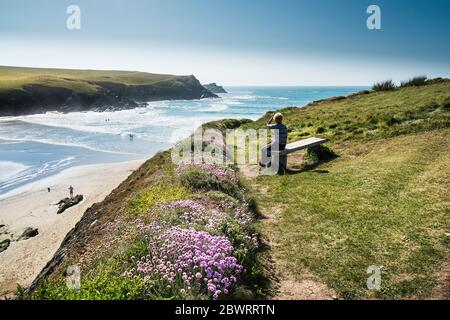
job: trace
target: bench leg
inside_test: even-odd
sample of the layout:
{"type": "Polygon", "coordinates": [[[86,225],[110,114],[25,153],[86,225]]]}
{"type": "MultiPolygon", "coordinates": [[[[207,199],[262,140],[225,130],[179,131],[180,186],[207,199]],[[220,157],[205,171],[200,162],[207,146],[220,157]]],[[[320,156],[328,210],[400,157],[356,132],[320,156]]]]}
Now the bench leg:
{"type": "Polygon", "coordinates": [[[314,153],[320,150],[320,145],[318,145],[308,148],[308,152],[314,153]]]}
{"type": "Polygon", "coordinates": [[[278,152],[272,152],[270,160],[270,166],[261,171],[264,174],[273,175],[278,174],[282,175],[285,174],[287,166],[287,155],[281,155],[280,156],[278,152]]]}
{"type": "Polygon", "coordinates": [[[281,155],[279,158],[279,165],[278,174],[283,175],[286,173],[287,167],[287,155],[281,155]]]}

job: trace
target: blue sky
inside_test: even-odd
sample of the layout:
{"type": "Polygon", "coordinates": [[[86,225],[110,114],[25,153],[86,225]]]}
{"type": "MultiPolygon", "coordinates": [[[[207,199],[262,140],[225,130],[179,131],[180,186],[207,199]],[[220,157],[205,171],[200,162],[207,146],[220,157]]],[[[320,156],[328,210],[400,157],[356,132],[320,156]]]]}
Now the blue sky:
{"type": "Polygon", "coordinates": [[[0,0],[0,65],[134,70],[178,74],[194,74],[203,82],[215,81],[227,85],[367,85],[379,80],[391,78],[397,81],[420,74],[432,76],[450,76],[450,2],[446,0],[369,0],[348,0],[344,1],[318,0],[313,1],[283,0],[91,0],[0,0]],[[71,31],[66,28],[66,9],[71,3],[81,7],[81,30],[71,31]],[[368,30],[366,26],[367,8],[372,3],[381,7],[382,30],[368,30]]]}

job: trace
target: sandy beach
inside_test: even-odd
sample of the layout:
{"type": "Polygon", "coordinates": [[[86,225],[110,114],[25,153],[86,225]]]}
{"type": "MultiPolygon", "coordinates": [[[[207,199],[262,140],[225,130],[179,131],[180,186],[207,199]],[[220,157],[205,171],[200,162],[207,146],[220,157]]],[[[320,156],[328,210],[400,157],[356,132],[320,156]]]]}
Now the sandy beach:
{"type": "Polygon", "coordinates": [[[0,299],[10,295],[15,292],[18,283],[23,287],[29,285],[53,255],[66,235],[80,219],[87,208],[93,204],[101,201],[128,176],[144,162],[142,160],[127,162],[73,167],[58,174],[27,185],[0,199],[0,225],[4,225],[0,230],[0,241],[7,239],[11,240],[10,246],[4,251],[0,253],[0,299]],[[81,203],[67,210],[61,214],[57,214],[57,207],[55,203],[69,195],[68,188],[70,184],[75,188],[74,193],[83,195],[84,199],[81,203]],[[16,241],[27,227],[38,228],[39,234],[27,240],[16,241]],[[47,187],[51,187],[51,192],[47,192],[47,187]]]}

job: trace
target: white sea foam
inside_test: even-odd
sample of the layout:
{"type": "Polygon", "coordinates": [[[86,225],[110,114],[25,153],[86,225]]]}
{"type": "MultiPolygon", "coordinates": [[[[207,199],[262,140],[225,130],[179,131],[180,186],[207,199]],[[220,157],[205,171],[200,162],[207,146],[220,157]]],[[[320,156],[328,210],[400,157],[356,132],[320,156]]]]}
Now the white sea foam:
{"type": "Polygon", "coordinates": [[[36,138],[31,135],[29,136],[25,136],[21,138],[15,138],[10,136],[4,135],[0,135],[0,139],[7,140],[12,140],[7,142],[12,144],[16,143],[25,142],[29,141],[60,146],[83,148],[89,150],[97,152],[102,152],[123,155],[132,155],[135,153],[128,152],[109,150],[110,149],[96,148],[82,143],[78,143],[62,142],[58,140],[48,139],[42,139],[36,138]]]}
{"type": "Polygon", "coordinates": [[[14,176],[27,169],[28,167],[20,163],[13,162],[7,161],[0,161],[0,181],[5,181],[14,176]]]}
{"type": "Polygon", "coordinates": [[[229,108],[227,104],[211,104],[211,105],[204,108],[200,108],[195,110],[195,111],[204,112],[218,112],[223,111],[229,108]]]}
{"type": "MultiPolygon", "coordinates": [[[[49,173],[58,171],[63,168],[67,168],[75,161],[75,157],[70,156],[60,159],[44,163],[41,166],[32,168],[30,167],[15,163],[9,163],[5,166],[11,168],[12,164],[18,169],[14,171],[10,171],[11,173],[0,180],[0,191],[7,189],[13,185],[22,184],[34,179],[40,176],[44,176],[49,173]],[[20,168],[17,166],[18,164],[20,168]]],[[[2,163],[5,163],[0,161],[0,176],[2,171],[2,163]]]]}
{"type": "Polygon", "coordinates": [[[233,96],[234,99],[243,100],[254,100],[258,98],[259,97],[254,95],[248,94],[245,94],[241,95],[233,96]]]}
{"type": "MultiPolygon", "coordinates": [[[[87,155],[91,157],[90,152],[68,148],[63,148],[67,155],[75,155],[76,160],[68,158],[57,160],[53,157],[43,164],[39,158],[33,159],[33,152],[43,152],[31,144],[33,149],[22,150],[14,146],[6,147],[10,143],[19,143],[30,141],[60,146],[77,147],[97,151],[134,156],[139,155],[148,156],[160,148],[168,148],[176,142],[192,134],[195,129],[203,123],[224,118],[243,118],[256,119],[269,110],[274,110],[290,105],[302,105],[310,101],[333,95],[342,95],[351,90],[331,92],[318,89],[289,89],[239,88],[235,91],[223,95],[216,99],[157,101],[149,102],[143,107],[112,112],[78,112],[66,113],[50,112],[43,114],[15,117],[0,117],[0,139],[8,140],[0,143],[4,146],[0,151],[8,156],[2,160],[21,162],[26,151],[30,158],[30,167],[20,167],[2,162],[0,169],[0,194],[4,190],[9,190],[42,176],[46,176],[77,163],[87,155]],[[135,136],[132,142],[129,138],[130,133],[135,136]]],[[[62,157],[58,152],[59,147],[55,147],[56,154],[62,157]]],[[[30,145],[24,143],[25,148],[30,145]]]]}

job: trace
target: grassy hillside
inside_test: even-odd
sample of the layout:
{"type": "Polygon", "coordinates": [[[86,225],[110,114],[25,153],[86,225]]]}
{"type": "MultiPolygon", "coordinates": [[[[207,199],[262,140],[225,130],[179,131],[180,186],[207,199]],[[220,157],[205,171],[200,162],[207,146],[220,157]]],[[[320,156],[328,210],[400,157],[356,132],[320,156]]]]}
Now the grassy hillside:
{"type": "MultiPolygon", "coordinates": [[[[312,162],[307,153],[290,156],[291,167],[299,170],[285,176],[249,178],[261,209],[267,218],[260,221],[258,229],[271,246],[270,253],[280,280],[275,286],[281,296],[315,297],[315,292],[305,296],[300,291],[312,276],[320,297],[321,286],[325,285],[338,297],[346,299],[361,298],[391,298],[448,297],[450,230],[449,210],[450,203],[450,84],[446,82],[419,87],[412,87],[390,92],[379,92],[355,96],[340,100],[320,102],[303,109],[288,108],[283,112],[290,131],[289,137],[291,141],[312,136],[324,137],[330,140],[329,146],[339,157],[329,162],[315,162],[313,166],[305,167],[305,162],[312,162]],[[371,265],[383,266],[381,291],[371,291],[366,288],[367,268],[371,265]]],[[[267,121],[266,117],[246,127],[261,127],[267,121]]]]}
{"type": "Polygon", "coordinates": [[[52,111],[66,112],[118,110],[135,108],[149,101],[188,99],[217,98],[217,96],[202,86],[198,80],[192,75],[188,76],[179,76],[127,71],[70,70],[60,69],[49,69],[10,67],[0,67],[0,116],[12,116],[41,113],[52,111]]]}
{"type": "MultiPolygon", "coordinates": [[[[448,298],[449,253],[450,249],[449,193],[450,183],[450,83],[444,82],[386,92],[375,92],[314,103],[304,109],[290,108],[283,110],[291,141],[314,135],[330,139],[328,145],[338,157],[325,162],[309,153],[290,155],[290,166],[298,169],[285,176],[260,176],[249,174],[253,169],[243,166],[238,180],[234,174],[236,168],[220,169],[199,166],[186,171],[173,165],[167,152],[156,155],[119,186],[105,201],[90,208],[77,226],[66,238],[60,249],[32,286],[32,299],[154,299],[169,298],[190,299],[231,298],[336,298],[344,299],[367,298],[448,298]],[[136,225],[143,223],[156,223],[158,227],[194,228],[198,232],[206,232],[232,244],[234,250],[230,253],[246,271],[237,273],[236,283],[219,294],[204,283],[183,280],[185,269],[180,268],[171,275],[157,273],[134,273],[140,260],[166,244],[155,243],[148,233],[141,234],[136,225]],[[68,290],[64,282],[66,267],[78,263],[82,269],[82,289],[78,291],[68,290]],[[381,291],[371,291],[366,288],[367,268],[372,265],[383,266],[381,291]],[[173,211],[173,205],[180,200],[191,200],[201,205],[200,215],[203,219],[185,220],[193,211],[173,211]],[[220,227],[208,225],[212,221],[220,221],[220,227]],[[255,246],[255,230],[260,236],[255,246]]],[[[255,122],[227,120],[208,125],[219,128],[250,127],[264,127],[269,114],[255,122]]],[[[191,266],[187,270],[198,270],[204,278],[207,268],[191,266]]]]}
{"type": "MultiPolygon", "coordinates": [[[[443,80],[442,82],[418,87],[408,87],[393,91],[375,92],[351,96],[344,99],[329,100],[311,104],[306,108],[288,108],[280,111],[284,114],[286,124],[289,129],[289,140],[293,141],[312,136],[320,136],[334,142],[350,140],[363,140],[390,137],[397,135],[448,127],[450,123],[450,81],[443,80]]],[[[256,128],[264,126],[270,116],[270,112],[264,117],[246,126],[256,128]]]]}
{"type": "Polygon", "coordinates": [[[55,69],[41,68],[9,67],[0,66],[0,91],[23,89],[24,86],[38,84],[44,86],[66,88],[78,93],[90,93],[95,92],[99,89],[95,82],[114,82],[129,85],[149,85],[177,78],[172,75],[154,74],[141,72],[127,71],[110,71],[88,70],[55,69]]]}
{"type": "Polygon", "coordinates": [[[450,185],[450,129],[438,129],[431,132],[415,133],[388,139],[382,139],[363,142],[355,141],[332,144],[332,148],[340,156],[335,160],[320,165],[315,169],[279,177],[259,177],[253,181],[253,188],[259,191],[256,199],[267,219],[260,222],[259,230],[268,240],[276,267],[281,279],[287,279],[301,286],[305,274],[314,274],[324,283],[336,292],[338,297],[348,299],[373,297],[388,298],[426,297],[430,295],[434,286],[444,279],[440,279],[439,270],[443,261],[448,261],[450,240],[447,234],[450,230],[449,215],[450,199],[448,192],[450,185]],[[382,266],[382,290],[377,293],[366,289],[367,269],[371,265],[382,266]]]}

